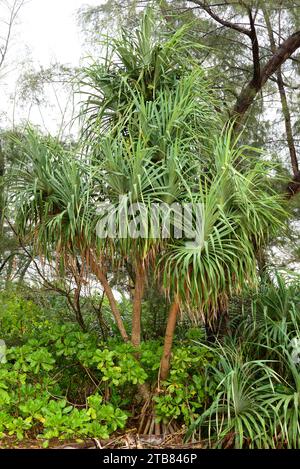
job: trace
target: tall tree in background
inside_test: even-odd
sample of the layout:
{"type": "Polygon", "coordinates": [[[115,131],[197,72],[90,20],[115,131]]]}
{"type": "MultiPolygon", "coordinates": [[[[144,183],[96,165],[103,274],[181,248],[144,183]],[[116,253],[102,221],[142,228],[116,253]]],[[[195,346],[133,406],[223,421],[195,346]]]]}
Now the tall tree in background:
{"type": "Polygon", "coordinates": [[[218,11],[208,2],[197,0],[190,2],[197,5],[215,23],[226,29],[234,32],[234,40],[240,41],[248,47],[251,54],[250,61],[250,77],[245,76],[243,85],[237,95],[232,111],[233,115],[236,116],[236,124],[239,126],[257,99],[258,94],[263,93],[263,89],[271,80],[277,84],[281,102],[281,108],[285,125],[287,146],[289,153],[294,183],[289,186],[290,196],[299,191],[300,185],[300,175],[291,122],[291,117],[286,90],[289,85],[284,79],[284,67],[288,61],[293,60],[297,63],[298,59],[293,55],[300,48],[300,30],[298,30],[297,12],[298,2],[291,1],[283,2],[250,1],[246,2],[228,2],[222,11],[222,5],[219,5],[218,11]],[[239,39],[241,35],[245,36],[244,40],[239,39]]]}

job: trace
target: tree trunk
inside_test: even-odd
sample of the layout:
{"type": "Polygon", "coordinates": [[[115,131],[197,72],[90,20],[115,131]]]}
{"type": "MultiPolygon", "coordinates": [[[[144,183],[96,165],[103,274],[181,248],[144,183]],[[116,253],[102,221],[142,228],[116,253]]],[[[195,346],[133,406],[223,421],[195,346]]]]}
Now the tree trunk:
{"type": "Polygon", "coordinates": [[[169,313],[165,336],[163,352],[161,360],[160,369],[160,379],[163,380],[167,379],[169,373],[170,365],[171,352],[173,343],[175,329],[176,327],[177,317],[180,307],[178,298],[175,299],[170,308],[169,313]]]}
{"type": "Polygon", "coordinates": [[[297,171],[299,172],[295,175],[294,176],[292,180],[288,185],[287,192],[287,198],[289,199],[291,198],[300,191],[300,171],[297,171]]]}
{"type": "Polygon", "coordinates": [[[278,48],[273,51],[273,55],[262,69],[260,74],[261,75],[251,80],[243,89],[237,100],[233,110],[233,114],[236,118],[236,127],[238,127],[247,111],[253,103],[257,95],[268,80],[281,66],[300,46],[300,31],[297,31],[285,40],[278,48]]]}
{"type": "Polygon", "coordinates": [[[144,267],[141,262],[138,262],[136,266],[135,273],[135,286],[133,303],[132,326],[132,331],[131,342],[134,347],[139,347],[141,339],[141,311],[145,282],[145,271],[144,267]]]}
{"type": "MultiPolygon", "coordinates": [[[[291,117],[287,97],[285,89],[284,82],[282,74],[281,67],[279,67],[276,73],[277,80],[277,84],[280,96],[282,110],[285,122],[286,137],[290,155],[291,164],[294,176],[299,172],[299,168],[298,163],[292,130],[291,117]]],[[[263,13],[265,20],[268,32],[272,52],[275,53],[276,49],[276,44],[269,15],[266,9],[262,8],[263,13]]]]}
{"type": "Polygon", "coordinates": [[[247,111],[253,103],[256,97],[256,96],[260,89],[260,85],[251,80],[243,89],[237,100],[233,110],[233,115],[235,118],[235,127],[237,130],[240,126],[245,115],[247,111]]]}
{"type": "Polygon", "coordinates": [[[284,116],[286,132],[287,142],[289,150],[292,169],[295,177],[299,171],[298,161],[294,141],[292,129],[291,118],[287,98],[283,80],[281,70],[277,71],[277,80],[281,101],[283,114],[284,116]]]}
{"type": "Polygon", "coordinates": [[[106,276],[99,266],[97,262],[96,262],[92,253],[89,253],[89,263],[92,271],[97,278],[100,282],[104,290],[109,302],[113,316],[114,316],[116,323],[122,337],[125,342],[130,341],[128,336],[118,307],[111,288],[107,280],[106,276]]]}

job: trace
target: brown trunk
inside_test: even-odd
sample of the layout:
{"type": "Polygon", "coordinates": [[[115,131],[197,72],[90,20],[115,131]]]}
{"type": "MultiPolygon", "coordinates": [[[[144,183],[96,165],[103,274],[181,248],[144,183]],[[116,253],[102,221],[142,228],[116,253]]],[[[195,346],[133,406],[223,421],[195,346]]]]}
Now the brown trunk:
{"type": "Polygon", "coordinates": [[[250,29],[244,27],[239,24],[224,19],[217,15],[205,1],[199,0],[193,0],[193,3],[198,5],[210,15],[210,17],[223,26],[234,30],[246,35],[250,38],[252,43],[253,65],[253,77],[242,90],[233,110],[233,115],[236,117],[235,126],[238,127],[247,111],[253,103],[257,94],[258,94],[264,85],[269,79],[281,66],[300,46],[300,31],[298,30],[281,43],[279,47],[274,49],[272,55],[263,68],[260,68],[259,53],[259,46],[256,33],[255,24],[255,19],[252,15],[251,7],[248,8],[250,23],[250,29]]]}
{"type": "Polygon", "coordinates": [[[167,379],[169,373],[171,353],[174,335],[175,329],[176,327],[177,317],[180,307],[178,298],[176,298],[170,307],[168,319],[165,336],[164,343],[164,347],[160,367],[160,379],[163,380],[167,379]]]}
{"type": "Polygon", "coordinates": [[[297,31],[285,40],[279,47],[274,49],[272,56],[262,69],[260,75],[252,79],[243,89],[236,102],[233,113],[236,119],[236,126],[238,128],[244,116],[253,103],[257,95],[271,76],[280,69],[281,65],[300,47],[300,31],[297,31]]]}
{"type": "Polygon", "coordinates": [[[133,305],[132,324],[132,331],[131,342],[134,347],[139,347],[141,339],[141,314],[142,300],[144,291],[145,279],[145,271],[143,266],[141,262],[138,262],[136,267],[135,274],[135,285],[133,305]]]}
{"type": "Polygon", "coordinates": [[[291,182],[289,183],[288,187],[287,198],[291,198],[292,197],[300,191],[300,170],[293,178],[291,182]]]}
{"type": "MultiPolygon", "coordinates": [[[[291,117],[287,97],[285,89],[284,82],[282,74],[281,67],[279,67],[276,73],[278,90],[280,95],[282,110],[284,116],[286,133],[287,142],[289,150],[291,163],[292,168],[294,176],[299,172],[299,168],[298,163],[292,130],[291,117]]],[[[263,12],[267,28],[272,52],[275,53],[276,49],[276,44],[269,15],[268,14],[267,10],[263,8],[262,10],[263,12]]]]}
{"type": "Polygon", "coordinates": [[[89,256],[89,261],[91,269],[94,274],[100,282],[104,290],[109,302],[113,316],[114,316],[116,323],[122,337],[125,342],[129,341],[129,338],[125,329],[122,318],[115,299],[111,288],[104,273],[101,269],[98,264],[94,258],[91,252],[89,256]]]}
{"type": "Polygon", "coordinates": [[[281,70],[277,71],[277,79],[278,87],[281,99],[282,109],[285,121],[286,134],[288,147],[289,149],[291,164],[294,176],[298,175],[299,169],[296,151],[294,143],[293,134],[292,130],[291,119],[287,98],[286,94],[283,80],[281,70]]]}
{"type": "Polygon", "coordinates": [[[260,86],[252,81],[247,84],[242,91],[237,100],[235,106],[233,110],[233,115],[235,119],[235,129],[237,130],[240,126],[245,114],[252,104],[256,96],[260,89],[260,86]]]}

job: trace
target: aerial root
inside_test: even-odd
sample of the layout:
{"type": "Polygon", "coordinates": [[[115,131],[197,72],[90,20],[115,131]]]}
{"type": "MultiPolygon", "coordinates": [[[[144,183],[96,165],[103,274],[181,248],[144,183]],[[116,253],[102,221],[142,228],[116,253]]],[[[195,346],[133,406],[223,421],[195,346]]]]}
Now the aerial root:
{"type": "Polygon", "coordinates": [[[143,406],[141,413],[141,418],[140,423],[138,429],[138,434],[144,436],[148,435],[149,436],[153,435],[162,437],[173,434],[178,432],[179,428],[178,424],[173,421],[167,423],[161,422],[157,422],[157,418],[155,414],[155,404],[153,401],[153,395],[146,400],[143,406]]]}

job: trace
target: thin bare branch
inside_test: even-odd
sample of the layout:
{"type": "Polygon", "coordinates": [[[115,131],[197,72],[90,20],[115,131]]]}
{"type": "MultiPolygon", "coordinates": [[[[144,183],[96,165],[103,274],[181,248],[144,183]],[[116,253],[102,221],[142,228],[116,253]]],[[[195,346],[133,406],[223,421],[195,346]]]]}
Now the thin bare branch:
{"type": "Polygon", "coordinates": [[[210,6],[205,3],[205,2],[198,0],[193,0],[193,4],[194,3],[199,6],[208,13],[210,17],[222,25],[229,28],[237,31],[246,35],[250,37],[251,35],[251,30],[245,28],[236,23],[233,23],[229,21],[222,18],[214,12],[213,11],[210,6]]]}
{"type": "Polygon", "coordinates": [[[2,46],[0,46],[0,68],[2,67],[6,57],[8,51],[8,47],[11,39],[12,29],[18,14],[25,1],[26,0],[14,0],[14,1],[11,7],[8,21],[6,22],[7,26],[7,30],[6,35],[5,35],[3,40],[4,42],[2,46]]]}

